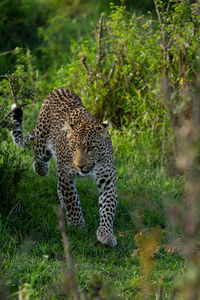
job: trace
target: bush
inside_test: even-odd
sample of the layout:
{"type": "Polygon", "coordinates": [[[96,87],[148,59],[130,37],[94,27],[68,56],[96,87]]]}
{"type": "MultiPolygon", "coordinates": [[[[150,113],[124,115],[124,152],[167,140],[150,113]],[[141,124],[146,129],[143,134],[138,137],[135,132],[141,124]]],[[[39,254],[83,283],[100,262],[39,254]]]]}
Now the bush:
{"type": "Polygon", "coordinates": [[[95,32],[95,38],[86,40],[82,44],[73,43],[71,50],[74,56],[72,63],[65,66],[60,69],[56,80],[60,85],[64,85],[76,91],[81,96],[89,110],[99,119],[110,119],[115,127],[119,127],[124,124],[129,127],[135,125],[139,131],[151,127],[156,127],[162,123],[165,111],[161,102],[155,98],[155,85],[153,90],[148,89],[154,84],[157,79],[157,67],[161,58],[158,42],[154,37],[152,26],[152,20],[142,17],[138,17],[134,14],[130,17],[126,11],[125,6],[113,7],[110,15],[101,17],[98,28],[95,32]]]}
{"type": "Polygon", "coordinates": [[[29,162],[23,161],[23,153],[28,150],[15,149],[14,145],[11,141],[11,137],[9,133],[13,126],[10,118],[11,114],[11,104],[16,103],[22,107],[35,102],[38,95],[37,82],[38,80],[37,73],[34,69],[33,59],[28,49],[25,53],[18,48],[15,48],[18,64],[15,73],[11,74],[6,74],[1,77],[0,94],[2,99],[0,105],[0,190],[1,204],[9,210],[12,202],[15,201],[15,196],[18,184],[20,180],[24,175],[29,167],[29,162]]]}
{"type": "Polygon", "coordinates": [[[89,38],[81,43],[73,42],[71,49],[73,56],[72,62],[63,66],[55,76],[54,86],[62,85],[76,91],[82,98],[88,109],[98,118],[111,120],[115,127],[125,126],[136,128],[137,132],[152,129],[158,133],[163,127],[169,127],[169,116],[173,125],[185,109],[185,114],[190,113],[189,102],[185,103],[181,94],[183,89],[191,84],[197,76],[199,65],[198,55],[199,33],[198,2],[194,4],[171,2],[168,11],[163,1],[158,1],[158,7],[160,11],[161,24],[151,16],[142,16],[130,15],[124,6],[116,7],[112,6],[111,14],[101,16],[98,27],[93,31],[93,37],[89,38]],[[165,94],[161,93],[160,85],[166,91],[165,75],[168,74],[168,83],[171,90],[167,92],[172,98],[170,104],[166,102],[165,94]]]}

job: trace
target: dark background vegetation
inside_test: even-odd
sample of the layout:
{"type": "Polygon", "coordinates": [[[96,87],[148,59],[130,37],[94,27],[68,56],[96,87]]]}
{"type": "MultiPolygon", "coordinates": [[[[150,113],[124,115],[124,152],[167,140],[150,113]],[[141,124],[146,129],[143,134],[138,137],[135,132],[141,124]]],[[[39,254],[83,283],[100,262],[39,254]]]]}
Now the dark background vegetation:
{"type": "MultiPolygon", "coordinates": [[[[96,23],[99,17],[101,12],[109,12],[110,8],[109,1],[102,1],[98,0],[86,1],[77,0],[73,1],[66,1],[62,0],[58,1],[51,0],[43,1],[38,0],[34,1],[12,0],[2,0],[0,4],[0,15],[1,19],[0,26],[0,33],[1,37],[0,46],[0,50],[2,54],[7,52],[7,55],[1,55],[0,60],[0,71],[2,75],[9,70],[13,70],[16,62],[16,56],[12,53],[16,47],[25,48],[29,48],[31,52],[37,59],[37,66],[41,71],[45,72],[47,68],[54,64],[58,64],[69,61],[70,57],[70,42],[73,38],[80,42],[85,36],[91,32],[91,22],[96,23]]],[[[152,1],[148,0],[144,1],[132,1],[128,0],[126,4],[128,10],[132,11],[135,9],[140,13],[152,10],[154,6],[152,1]]],[[[115,5],[120,5],[122,1],[113,1],[115,5]]]]}
{"type": "Polygon", "coordinates": [[[78,297],[89,299],[200,299],[199,218],[199,147],[200,111],[199,98],[200,84],[199,80],[200,54],[200,2],[189,0],[125,1],[47,0],[1,0],[0,5],[0,130],[0,268],[0,297],[7,299],[71,299],[76,289],[78,297]],[[33,129],[43,99],[51,90],[61,86],[74,90],[82,99],[88,110],[100,120],[111,120],[111,134],[117,171],[117,188],[119,200],[115,223],[115,233],[118,243],[116,249],[109,249],[97,243],[95,233],[98,222],[98,193],[95,185],[91,179],[76,180],[88,231],[66,228],[73,265],[75,288],[71,285],[65,262],[55,209],[59,204],[56,188],[55,161],[51,161],[49,177],[39,178],[32,170],[33,154],[31,145],[26,149],[18,149],[12,142],[9,131],[12,126],[9,115],[11,104],[16,101],[25,108],[23,127],[25,135],[33,129]]]}

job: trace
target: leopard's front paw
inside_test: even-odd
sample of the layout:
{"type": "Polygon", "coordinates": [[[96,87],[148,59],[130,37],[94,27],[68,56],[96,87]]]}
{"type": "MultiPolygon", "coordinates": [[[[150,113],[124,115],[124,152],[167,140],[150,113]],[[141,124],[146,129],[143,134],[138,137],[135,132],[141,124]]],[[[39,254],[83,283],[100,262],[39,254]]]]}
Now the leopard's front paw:
{"type": "Polygon", "coordinates": [[[96,234],[97,234],[97,237],[98,241],[105,245],[112,247],[116,246],[117,244],[117,242],[112,233],[109,232],[105,229],[101,227],[99,227],[96,234]]]}

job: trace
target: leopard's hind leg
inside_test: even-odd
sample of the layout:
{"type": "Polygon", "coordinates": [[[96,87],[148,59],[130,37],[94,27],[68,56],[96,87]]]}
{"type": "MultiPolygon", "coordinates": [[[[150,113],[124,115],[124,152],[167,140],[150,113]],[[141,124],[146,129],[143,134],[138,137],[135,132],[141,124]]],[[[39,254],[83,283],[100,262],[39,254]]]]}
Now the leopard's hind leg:
{"type": "Polygon", "coordinates": [[[51,158],[52,157],[52,153],[49,142],[50,120],[50,114],[48,106],[48,103],[43,103],[43,105],[40,111],[35,129],[35,136],[34,155],[33,170],[40,176],[45,176],[47,175],[49,171],[49,167],[48,162],[51,158]]]}
{"type": "Polygon", "coordinates": [[[16,106],[16,104],[13,104],[12,107],[13,112],[12,117],[13,128],[11,134],[16,145],[22,147],[26,147],[28,141],[35,140],[34,151],[34,157],[33,168],[36,173],[41,176],[46,176],[49,170],[48,161],[52,156],[51,152],[47,143],[50,124],[49,125],[50,119],[48,115],[48,110],[43,110],[40,114],[37,123],[36,127],[32,133],[25,137],[23,135],[22,126],[23,112],[21,108],[16,106]]]}
{"type": "Polygon", "coordinates": [[[34,172],[40,176],[44,176],[48,175],[49,170],[49,166],[48,162],[38,161],[40,160],[34,160],[33,164],[33,168],[34,172]]]}

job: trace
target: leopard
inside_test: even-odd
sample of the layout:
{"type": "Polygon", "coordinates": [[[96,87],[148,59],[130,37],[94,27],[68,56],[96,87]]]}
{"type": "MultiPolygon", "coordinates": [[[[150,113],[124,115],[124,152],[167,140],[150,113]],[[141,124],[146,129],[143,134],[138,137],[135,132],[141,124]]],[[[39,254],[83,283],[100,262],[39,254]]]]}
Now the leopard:
{"type": "Polygon", "coordinates": [[[76,189],[75,178],[80,177],[91,176],[97,185],[99,194],[98,206],[99,214],[99,221],[98,228],[96,232],[97,239],[101,244],[112,247],[116,246],[117,242],[113,232],[113,224],[117,206],[116,177],[116,169],[113,156],[113,148],[110,133],[109,135],[110,121],[101,122],[91,114],[85,108],[81,99],[75,92],[61,87],[53,90],[46,96],[41,106],[34,130],[26,136],[23,135],[22,125],[23,115],[23,109],[15,104],[12,107],[12,118],[13,126],[11,133],[14,143],[20,147],[26,147],[32,140],[34,157],[33,164],[33,169],[38,176],[47,176],[49,172],[49,160],[54,157],[56,162],[57,191],[60,204],[66,214],[67,224],[76,227],[85,227],[85,223],[78,194],[76,189]]]}

